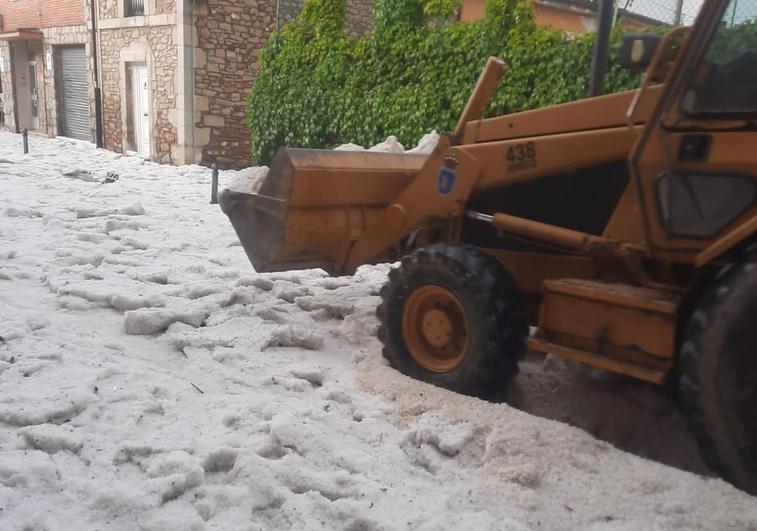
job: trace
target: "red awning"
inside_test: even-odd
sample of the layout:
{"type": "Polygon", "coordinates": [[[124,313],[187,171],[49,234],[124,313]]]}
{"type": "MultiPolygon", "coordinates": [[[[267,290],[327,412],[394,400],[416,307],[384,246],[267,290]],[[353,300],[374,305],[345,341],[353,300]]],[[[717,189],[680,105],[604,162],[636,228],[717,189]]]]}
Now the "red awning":
{"type": "Polygon", "coordinates": [[[0,33],[0,40],[11,41],[19,41],[38,40],[42,40],[43,36],[41,32],[37,30],[29,29],[22,29],[24,30],[19,30],[0,33]]]}

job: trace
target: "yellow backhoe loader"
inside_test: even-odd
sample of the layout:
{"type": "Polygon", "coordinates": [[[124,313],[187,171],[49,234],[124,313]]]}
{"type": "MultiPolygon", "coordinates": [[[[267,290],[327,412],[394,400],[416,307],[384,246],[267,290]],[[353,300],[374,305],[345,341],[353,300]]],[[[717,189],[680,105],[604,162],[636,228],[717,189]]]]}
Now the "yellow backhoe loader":
{"type": "Polygon", "coordinates": [[[674,382],[709,463],[740,488],[757,493],[757,1],[706,0],[692,28],[672,30],[664,37],[647,34],[625,36],[621,60],[628,66],[646,70],[640,89],[482,120],[482,113],[506,69],[499,60],[490,59],[453,134],[443,136],[431,156],[402,155],[281,148],[257,194],[226,191],[219,198],[257,272],[318,267],[336,275],[351,274],[361,264],[398,261],[381,293],[379,337],[390,365],[408,375],[452,390],[484,398],[500,392],[516,374],[518,361],[527,348],[658,384],[674,382]]]}

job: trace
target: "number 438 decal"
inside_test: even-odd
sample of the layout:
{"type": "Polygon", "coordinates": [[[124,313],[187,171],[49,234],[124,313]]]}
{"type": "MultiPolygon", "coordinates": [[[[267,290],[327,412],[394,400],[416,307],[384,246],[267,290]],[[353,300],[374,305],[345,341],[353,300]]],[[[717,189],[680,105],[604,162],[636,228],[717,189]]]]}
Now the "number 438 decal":
{"type": "Polygon", "coordinates": [[[537,166],[536,165],[536,151],[534,142],[528,142],[512,145],[508,148],[506,156],[507,166],[507,172],[520,171],[537,166]]]}

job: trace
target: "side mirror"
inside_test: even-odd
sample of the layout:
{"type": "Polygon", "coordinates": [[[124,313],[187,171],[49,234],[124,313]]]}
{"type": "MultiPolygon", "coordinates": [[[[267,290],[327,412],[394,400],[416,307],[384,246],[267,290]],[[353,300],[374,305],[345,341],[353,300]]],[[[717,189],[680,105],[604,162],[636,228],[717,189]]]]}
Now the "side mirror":
{"type": "Polygon", "coordinates": [[[620,53],[620,64],[622,67],[637,71],[643,71],[649,66],[655,53],[663,38],[661,35],[650,33],[638,33],[623,36],[620,53]]]}

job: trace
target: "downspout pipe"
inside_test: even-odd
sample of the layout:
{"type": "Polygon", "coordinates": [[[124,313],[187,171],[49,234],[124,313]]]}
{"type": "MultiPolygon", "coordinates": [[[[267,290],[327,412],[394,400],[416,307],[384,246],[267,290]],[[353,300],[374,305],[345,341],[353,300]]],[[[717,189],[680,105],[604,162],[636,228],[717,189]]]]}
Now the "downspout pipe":
{"type": "Polygon", "coordinates": [[[103,138],[102,115],[102,97],[99,79],[98,48],[97,33],[97,10],[96,8],[97,0],[90,0],[90,11],[92,26],[91,49],[93,61],[95,113],[95,142],[98,149],[104,146],[103,138]]]}

